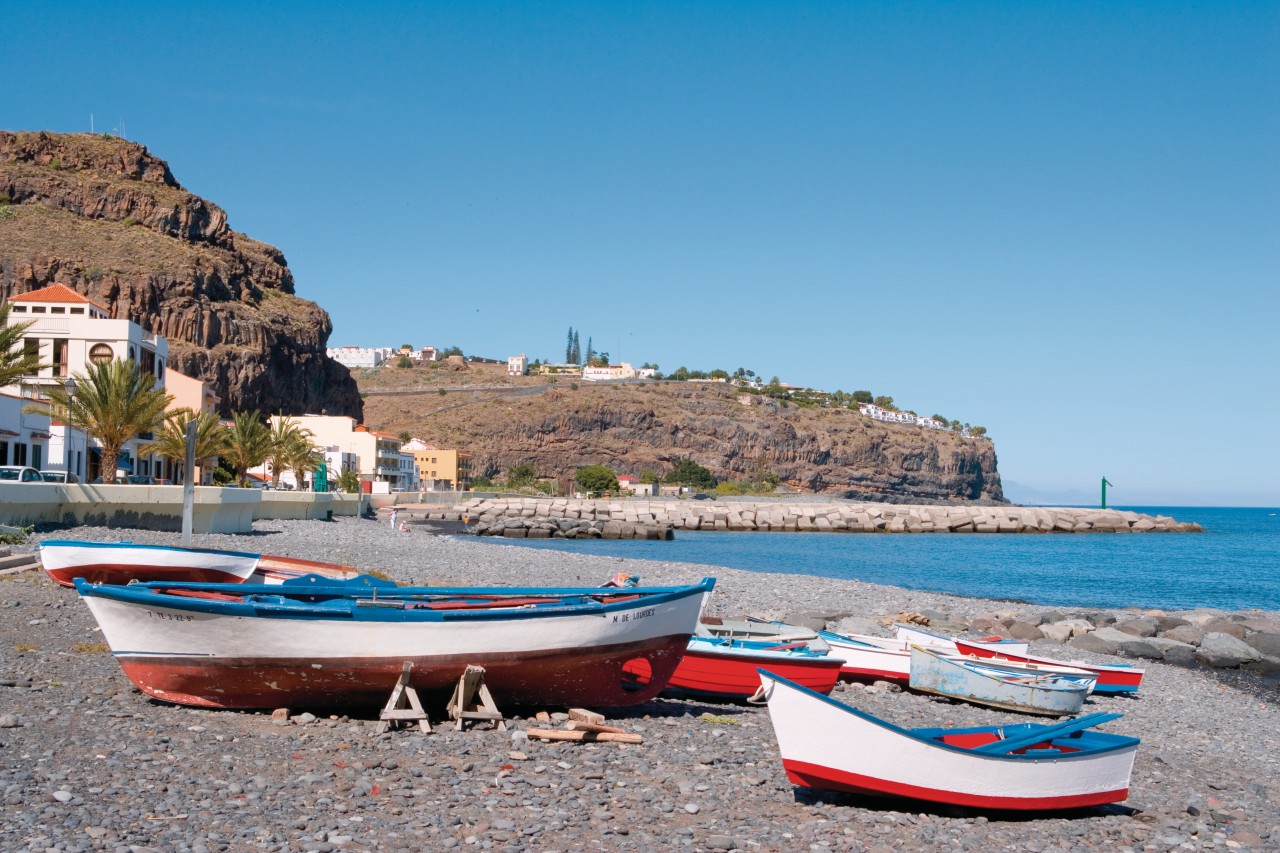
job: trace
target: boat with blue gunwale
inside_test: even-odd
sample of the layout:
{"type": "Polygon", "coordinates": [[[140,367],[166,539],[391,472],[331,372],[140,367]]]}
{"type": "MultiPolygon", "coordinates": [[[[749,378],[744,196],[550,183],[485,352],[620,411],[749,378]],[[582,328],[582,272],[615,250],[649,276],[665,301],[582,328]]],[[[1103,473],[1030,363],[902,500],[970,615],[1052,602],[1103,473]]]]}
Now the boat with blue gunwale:
{"type": "Polygon", "coordinates": [[[763,669],[758,673],[786,774],[792,783],[804,787],[883,797],[909,798],[937,803],[998,810],[1053,810],[1103,805],[1126,800],[1139,739],[1095,730],[1096,726],[1122,717],[1116,713],[1096,713],[1053,725],[1030,723],[987,727],[905,729],[817,693],[763,669]]]}
{"type": "Polygon", "coordinates": [[[472,588],[402,587],[366,575],[346,582],[311,575],[274,585],[148,582],[119,586],[74,582],[126,675],[148,696],[184,705],[227,708],[317,707],[382,704],[407,662],[411,664],[410,685],[419,690],[444,691],[452,688],[469,664],[485,667],[485,681],[495,698],[508,703],[616,707],[643,703],[667,685],[695,628],[704,597],[714,588],[714,577],[690,586],[625,588],[472,588]],[[649,681],[641,685],[623,674],[628,663],[649,669],[649,681]]]}

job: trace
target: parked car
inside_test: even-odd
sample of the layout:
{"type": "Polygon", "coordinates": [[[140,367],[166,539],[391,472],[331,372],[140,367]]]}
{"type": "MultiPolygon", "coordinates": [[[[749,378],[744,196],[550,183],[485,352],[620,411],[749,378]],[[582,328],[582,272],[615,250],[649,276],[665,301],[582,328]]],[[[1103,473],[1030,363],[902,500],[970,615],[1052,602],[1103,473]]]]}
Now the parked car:
{"type": "Polygon", "coordinates": [[[137,485],[156,485],[156,480],[152,476],[132,474],[124,477],[122,482],[126,484],[137,485]]]}
{"type": "Polygon", "coordinates": [[[38,472],[44,482],[57,483],[66,483],[75,484],[79,482],[78,478],[74,473],[68,474],[67,472],[55,470],[42,470],[38,472]]]}
{"type": "Polygon", "coordinates": [[[0,466],[0,481],[35,482],[37,483],[44,482],[40,474],[36,469],[26,466],[18,466],[0,466]]]}

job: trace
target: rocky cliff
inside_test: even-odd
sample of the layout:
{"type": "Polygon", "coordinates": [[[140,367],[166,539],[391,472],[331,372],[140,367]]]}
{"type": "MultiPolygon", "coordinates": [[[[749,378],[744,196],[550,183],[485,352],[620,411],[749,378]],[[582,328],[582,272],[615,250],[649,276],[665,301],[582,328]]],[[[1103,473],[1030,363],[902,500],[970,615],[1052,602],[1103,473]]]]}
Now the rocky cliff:
{"type": "MultiPolygon", "coordinates": [[[[571,478],[577,466],[606,464],[620,474],[670,470],[673,460],[688,456],[723,479],[751,479],[770,472],[794,489],[843,497],[891,502],[1004,501],[993,442],[919,427],[877,422],[848,409],[804,408],[719,385],[672,382],[606,386],[560,383],[504,389],[444,391],[438,387],[367,394],[367,421],[392,432],[406,430],[440,446],[461,448],[473,454],[472,475],[496,476],[528,461],[546,478],[571,478]]],[[[361,379],[363,389],[375,380],[367,375],[361,379]]]]}
{"type": "Polygon", "coordinates": [[[362,402],[348,370],[325,356],[331,322],[325,310],[294,295],[294,280],[281,251],[230,229],[223,209],[181,188],[166,164],[139,145],[107,135],[0,132],[0,298],[61,282],[107,306],[115,317],[128,319],[170,340],[169,367],[210,382],[221,397],[223,411],[257,409],[290,413],[319,412],[362,417],[362,402]]]}

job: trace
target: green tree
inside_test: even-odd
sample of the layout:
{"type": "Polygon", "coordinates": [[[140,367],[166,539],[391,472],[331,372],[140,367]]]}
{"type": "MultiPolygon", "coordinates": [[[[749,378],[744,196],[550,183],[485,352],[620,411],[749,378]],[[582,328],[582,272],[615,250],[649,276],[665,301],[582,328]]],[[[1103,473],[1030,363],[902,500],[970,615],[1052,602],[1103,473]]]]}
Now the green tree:
{"type": "Polygon", "coordinates": [[[508,472],[507,481],[508,486],[512,488],[521,488],[533,485],[537,480],[537,470],[535,466],[529,463],[520,463],[514,467],[508,472]]]}
{"type": "Polygon", "coordinates": [[[978,437],[984,437],[987,433],[987,428],[983,426],[979,426],[976,425],[970,428],[971,435],[978,437]]]}
{"type": "Polygon", "coordinates": [[[32,326],[34,321],[28,321],[7,325],[10,313],[10,303],[0,303],[0,387],[13,384],[21,377],[36,374],[41,367],[38,354],[33,348],[28,348],[23,345],[25,332],[32,326]]]}
{"type": "Polygon", "coordinates": [[[314,435],[291,419],[286,417],[278,417],[271,424],[269,432],[269,443],[263,460],[269,464],[273,489],[278,487],[281,475],[288,468],[287,460],[303,456],[312,449],[314,435]]]}
{"type": "Polygon", "coordinates": [[[568,363],[581,365],[582,361],[579,333],[574,330],[571,352],[571,357],[568,363]]]}
{"type": "Polygon", "coordinates": [[[471,490],[488,490],[492,488],[493,483],[490,477],[483,475],[475,477],[471,479],[471,490]]]}
{"type": "Polygon", "coordinates": [[[936,413],[931,416],[932,419],[937,421],[944,425],[949,423],[948,419],[944,416],[936,413]]]}
{"type": "Polygon", "coordinates": [[[450,346],[439,353],[440,358],[444,358],[455,355],[459,356],[463,356],[464,354],[461,348],[456,346],[450,346]]]}
{"type": "Polygon", "coordinates": [[[273,430],[264,423],[259,411],[233,413],[231,425],[225,427],[227,447],[224,457],[234,475],[235,482],[240,485],[247,485],[247,470],[263,463],[271,452],[273,430]]]}
{"type": "Polygon", "coordinates": [[[895,406],[893,397],[889,396],[879,396],[874,399],[874,405],[887,410],[893,411],[897,410],[895,406]]]}
{"type": "Polygon", "coordinates": [[[729,376],[728,372],[722,369],[714,369],[708,374],[709,378],[718,379],[723,379],[727,380],[729,376]]]}
{"type": "Polygon", "coordinates": [[[639,475],[639,481],[644,484],[655,484],[660,482],[659,475],[651,469],[642,469],[639,475]]]}
{"type": "Polygon", "coordinates": [[[571,325],[567,334],[565,356],[564,363],[572,363],[574,350],[575,333],[571,325]]]}
{"type": "Polygon", "coordinates": [[[165,409],[174,398],[155,386],[155,377],[140,370],[136,362],[113,359],[89,366],[86,372],[74,374],[75,390],[73,394],[61,386],[49,387],[47,401],[30,405],[25,410],[58,417],[97,441],[100,447],[104,484],[116,483],[116,470],[123,446],[138,435],[156,431],[162,422],[165,409]]]}
{"type": "Polygon", "coordinates": [[[674,461],[672,471],[668,473],[664,479],[668,483],[689,486],[699,489],[714,489],[718,482],[714,475],[707,469],[689,458],[679,458],[674,461]]]}
{"type": "Polygon", "coordinates": [[[868,404],[873,403],[873,394],[868,390],[857,390],[851,395],[854,402],[868,404]]]}
{"type": "Polygon", "coordinates": [[[294,472],[297,488],[301,490],[306,478],[306,474],[318,471],[324,460],[323,452],[309,443],[296,443],[279,459],[282,470],[294,472]]]}
{"type": "Polygon", "coordinates": [[[413,361],[406,355],[400,355],[396,363],[397,368],[413,368],[413,361]]]}
{"type": "MultiPolygon", "coordinates": [[[[216,460],[225,450],[225,433],[215,412],[197,413],[186,407],[165,414],[163,424],[157,432],[154,441],[139,448],[139,454],[158,454],[185,464],[186,452],[186,433],[188,424],[194,421],[196,425],[195,440],[195,458],[197,467],[204,469],[211,460],[216,460]]],[[[194,472],[184,472],[184,477],[192,476],[194,472]]]]}
{"type": "Polygon", "coordinates": [[[616,491],[619,487],[615,471],[603,465],[591,465],[576,469],[575,481],[586,493],[595,494],[616,491]]]}

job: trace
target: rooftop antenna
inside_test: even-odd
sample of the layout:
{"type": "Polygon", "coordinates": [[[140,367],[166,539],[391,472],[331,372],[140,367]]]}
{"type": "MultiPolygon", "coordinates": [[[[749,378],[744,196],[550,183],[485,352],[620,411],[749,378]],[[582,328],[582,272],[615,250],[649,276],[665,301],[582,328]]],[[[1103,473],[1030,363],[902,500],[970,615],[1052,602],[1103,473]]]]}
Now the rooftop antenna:
{"type": "Polygon", "coordinates": [[[1106,502],[1106,491],[1108,486],[1112,486],[1114,489],[1114,484],[1110,484],[1104,475],[1101,480],[1101,508],[1105,509],[1107,505],[1106,502]]]}

